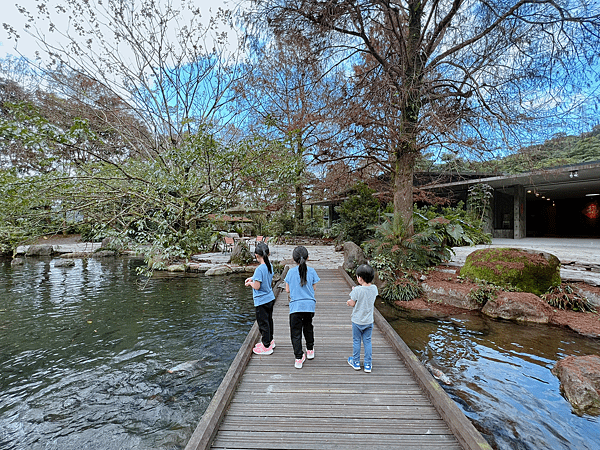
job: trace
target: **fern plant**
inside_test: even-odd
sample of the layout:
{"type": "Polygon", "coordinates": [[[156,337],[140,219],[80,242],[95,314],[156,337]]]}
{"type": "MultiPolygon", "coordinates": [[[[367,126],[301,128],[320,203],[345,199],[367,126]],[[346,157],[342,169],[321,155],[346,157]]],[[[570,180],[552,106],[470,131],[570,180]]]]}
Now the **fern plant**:
{"type": "Polygon", "coordinates": [[[422,288],[415,279],[406,274],[385,283],[379,295],[389,304],[393,304],[397,301],[410,301],[421,296],[424,292],[422,288]]]}
{"type": "Polygon", "coordinates": [[[364,247],[367,253],[372,256],[384,255],[391,260],[395,267],[413,270],[418,270],[437,265],[451,257],[451,252],[446,243],[444,234],[439,232],[435,226],[409,237],[399,217],[392,214],[386,214],[387,218],[383,223],[375,228],[375,238],[365,243],[364,247]]]}
{"type": "Polygon", "coordinates": [[[585,298],[575,292],[572,286],[567,283],[563,283],[560,285],[551,287],[546,294],[540,296],[549,304],[554,307],[565,310],[570,310],[584,312],[596,312],[594,306],[585,298]]]}

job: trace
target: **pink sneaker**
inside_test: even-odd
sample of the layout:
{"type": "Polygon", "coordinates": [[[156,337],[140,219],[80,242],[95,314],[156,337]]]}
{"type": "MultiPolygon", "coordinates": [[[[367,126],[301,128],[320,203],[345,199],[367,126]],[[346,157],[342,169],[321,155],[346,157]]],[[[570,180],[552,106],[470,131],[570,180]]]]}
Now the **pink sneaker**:
{"type": "MultiPolygon", "coordinates": [[[[275,342],[276,341],[272,340],[269,346],[269,348],[274,349],[276,347],[275,342]]],[[[255,348],[259,346],[260,343],[262,346],[262,342],[259,341],[255,346],[255,348]]]]}
{"type": "Polygon", "coordinates": [[[307,350],[306,354],[306,358],[310,360],[313,359],[314,359],[314,350],[307,350]]]}
{"type": "Polygon", "coordinates": [[[295,359],[295,368],[300,369],[301,369],[306,358],[304,354],[303,355],[301,359],[295,359]]]}
{"type": "Polygon", "coordinates": [[[262,343],[263,342],[259,342],[253,349],[254,354],[265,355],[269,355],[273,353],[273,349],[270,347],[266,348],[262,343]]]}

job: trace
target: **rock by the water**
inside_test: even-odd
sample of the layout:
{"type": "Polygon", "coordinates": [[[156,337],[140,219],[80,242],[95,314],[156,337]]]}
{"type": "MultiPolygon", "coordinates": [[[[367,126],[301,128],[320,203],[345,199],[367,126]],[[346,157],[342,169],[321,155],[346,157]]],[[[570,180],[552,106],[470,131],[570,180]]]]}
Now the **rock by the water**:
{"type": "Polygon", "coordinates": [[[166,271],[171,272],[186,272],[186,265],[184,264],[175,264],[167,266],[166,271]]]}
{"type": "Polygon", "coordinates": [[[584,413],[598,415],[600,414],[600,356],[596,355],[588,355],[586,356],[570,356],[558,361],[552,369],[552,373],[557,376],[561,383],[560,388],[576,413],[580,414],[584,413]]]}
{"type": "Polygon", "coordinates": [[[553,309],[542,299],[534,294],[523,292],[499,292],[496,298],[488,300],[482,309],[482,313],[492,317],[525,322],[542,323],[548,323],[553,309]]]}
{"type": "Polygon", "coordinates": [[[478,310],[482,307],[477,301],[470,296],[468,292],[433,285],[423,282],[421,286],[426,295],[428,300],[469,310],[478,310]]]}
{"type": "Polygon", "coordinates": [[[15,258],[11,261],[11,266],[15,266],[22,265],[24,264],[24,260],[21,258],[17,258],[19,257],[15,258]]]}
{"type": "Polygon", "coordinates": [[[578,287],[577,292],[581,296],[586,298],[595,308],[600,309],[600,294],[597,293],[585,288],[586,287],[578,287]]]}
{"type": "Polygon", "coordinates": [[[28,256],[51,256],[53,253],[53,245],[42,244],[40,245],[32,245],[27,249],[26,254],[28,256]]]}
{"type": "Polygon", "coordinates": [[[209,276],[222,275],[233,273],[233,271],[231,267],[226,265],[221,265],[212,268],[206,271],[205,275],[209,276]]]}
{"type": "Polygon", "coordinates": [[[54,262],[54,267],[73,267],[76,265],[74,260],[72,259],[59,259],[54,262]]]}
{"type": "Polygon", "coordinates": [[[91,256],[92,254],[89,252],[74,252],[70,253],[67,253],[60,255],[60,258],[87,258],[91,256]]]}
{"type": "Polygon", "coordinates": [[[499,286],[511,285],[520,291],[532,293],[538,295],[544,294],[550,287],[560,285],[561,281],[560,274],[560,262],[557,257],[548,253],[518,248],[487,248],[474,251],[468,255],[459,274],[473,280],[485,280],[499,286]]]}
{"type": "Polygon", "coordinates": [[[368,261],[362,249],[356,243],[349,241],[344,243],[344,258],[343,269],[348,270],[354,271],[357,267],[368,262],[368,261]]]}

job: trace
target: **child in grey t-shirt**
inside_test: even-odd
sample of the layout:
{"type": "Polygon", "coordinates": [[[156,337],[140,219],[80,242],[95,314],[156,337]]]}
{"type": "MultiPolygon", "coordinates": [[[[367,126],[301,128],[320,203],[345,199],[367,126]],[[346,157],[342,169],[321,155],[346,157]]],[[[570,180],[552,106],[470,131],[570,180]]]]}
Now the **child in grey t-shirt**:
{"type": "Polygon", "coordinates": [[[373,320],[374,305],[378,292],[377,286],[371,283],[375,276],[375,272],[373,268],[366,264],[357,267],[356,274],[358,286],[353,287],[347,304],[354,308],[351,316],[353,335],[353,355],[348,358],[348,364],[356,370],[360,370],[360,361],[361,341],[364,346],[364,371],[368,373],[372,371],[372,345],[371,341],[374,318],[373,320]]]}

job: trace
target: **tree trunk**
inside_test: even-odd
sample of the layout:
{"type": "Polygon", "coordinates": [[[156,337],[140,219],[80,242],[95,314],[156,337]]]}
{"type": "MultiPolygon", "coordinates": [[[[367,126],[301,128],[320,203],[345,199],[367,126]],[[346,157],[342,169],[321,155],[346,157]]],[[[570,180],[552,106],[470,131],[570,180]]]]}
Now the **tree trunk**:
{"type": "Polygon", "coordinates": [[[401,135],[394,152],[394,219],[399,219],[407,236],[414,235],[413,216],[413,177],[416,158],[418,151],[417,142],[419,115],[421,107],[421,91],[423,80],[423,69],[424,61],[420,53],[421,21],[423,13],[423,2],[416,0],[410,0],[409,6],[408,31],[406,53],[406,58],[403,63],[406,69],[402,76],[401,91],[403,95],[400,103],[401,117],[401,135]]]}
{"type": "Polygon", "coordinates": [[[413,178],[415,159],[415,153],[411,152],[397,152],[395,164],[394,183],[394,218],[399,219],[407,235],[410,236],[414,234],[413,219],[413,178]]]}
{"type": "Polygon", "coordinates": [[[295,187],[295,223],[297,232],[302,229],[303,219],[303,190],[302,186],[298,183],[295,187]]]}
{"type": "MultiPolygon", "coordinates": [[[[295,222],[296,234],[302,229],[303,221],[303,188],[302,184],[303,180],[304,170],[303,164],[302,166],[298,171],[296,175],[295,192],[295,222]]],[[[302,158],[304,151],[302,144],[302,135],[300,132],[297,137],[296,147],[295,152],[296,150],[297,157],[302,158]]]]}

